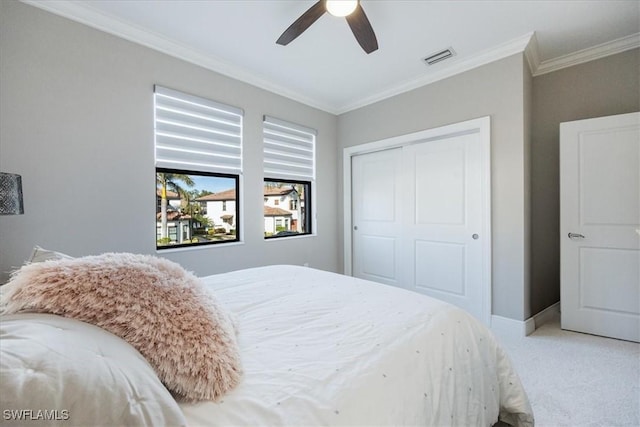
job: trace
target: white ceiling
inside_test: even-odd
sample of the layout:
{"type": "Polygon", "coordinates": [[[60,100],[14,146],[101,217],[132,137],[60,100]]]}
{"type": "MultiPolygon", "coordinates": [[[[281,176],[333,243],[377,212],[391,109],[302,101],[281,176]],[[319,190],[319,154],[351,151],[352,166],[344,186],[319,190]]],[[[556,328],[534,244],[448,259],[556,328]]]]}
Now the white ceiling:
{"type": "Polygon", "coordinates": [[[77,1],[25,0],[25,2],[171,54],[332,113],[341,113],[473,67],[523,50],[532,39],[527,56],[537,73],[640,46],[640,0],[558,0],[444,1],[362,0],[362,5],[375,31],[380,49],[367,56],[357,43],[344,19],[325,14],[298,38],[285,47],[274,42],[290,24],[314,4],[315,0],[276,1],[266,0],[161,0],[81,0],[77,1]],[[426,56],[451,46],[457,55],[453,58],[428,68],[421,60],[426,56]]]}

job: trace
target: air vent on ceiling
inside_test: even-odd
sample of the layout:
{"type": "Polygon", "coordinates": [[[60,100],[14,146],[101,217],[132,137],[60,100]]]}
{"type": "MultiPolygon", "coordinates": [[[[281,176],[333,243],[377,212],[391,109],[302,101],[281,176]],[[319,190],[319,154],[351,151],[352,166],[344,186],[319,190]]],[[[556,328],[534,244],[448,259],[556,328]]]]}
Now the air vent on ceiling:
{"type": "Polygon", "coordinates": [[[452,57],[455,55],[455,51],[451,48],[449,48],[436,53],[435,53],[424,58],[423,59],[426,65],[433,65],[437,63],[452,57]]]}

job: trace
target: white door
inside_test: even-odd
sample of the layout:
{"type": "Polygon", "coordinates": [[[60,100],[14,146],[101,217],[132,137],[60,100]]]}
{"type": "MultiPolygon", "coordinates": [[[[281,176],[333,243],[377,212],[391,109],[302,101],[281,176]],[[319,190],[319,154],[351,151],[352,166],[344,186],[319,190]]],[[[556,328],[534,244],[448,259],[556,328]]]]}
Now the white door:
{"type": "Polygon", "coordinates": [[[401,227],[401,191],[402,187],[401,174],[401,147],[352,157],[352,213],[354,218],[353,247],[353,276],[396,286],[402,286],[400,276],[402,270],[400,233],[401,227]]]}
{"type": "Polygon", "coordinates": [[[484,321],[482,274],[483,239],[487,238],[482,232],[482,189],[481,148],[478,133],[468,135],[456,136],[410,145],[403,149],[404,170],[406,175],[405,187],[408,193],[405,199],[404,254],[406,276],[405,281],[409,289],[449,302],[463,308],[484,321]]]}
{"type": "Polygon", "coordinates": [[[564,123],[560,127],[561,232],[561,328],[582,332],[640,342],[640,113],[628,114],[564,123]]]}
{"type": "Polygon", "coordinates": [[[490,205],[489,124],[487,118],[479,128],[477,122],[460,124],[458,128],[426,131],[391,141],[395,148],[383,148],[379,151],[351,156],[351,210],[352,272],[354,276],[397,286],[424,294],[458,305],[488,324],[490,319],[490,205]]]}

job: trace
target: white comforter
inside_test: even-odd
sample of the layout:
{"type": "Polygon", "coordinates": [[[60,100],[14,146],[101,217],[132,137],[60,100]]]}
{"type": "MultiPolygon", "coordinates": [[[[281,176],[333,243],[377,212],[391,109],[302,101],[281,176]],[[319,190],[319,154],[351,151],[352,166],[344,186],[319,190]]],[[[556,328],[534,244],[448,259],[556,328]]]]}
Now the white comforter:
{"type": "Polygon", "coordinates": [[[217,297],[238,316],[239,339],[245,372],[243,382],[219,403],[180,404],[190,426],[367,425],[490,426],[500,419],[514,425],[533,426],[533,415],[525,392],[508,358],[487,329],[464,311],[434,299],[407,291],[349,277],[302,267],[272,266],[210,276],[203,279],[217,297]]]}

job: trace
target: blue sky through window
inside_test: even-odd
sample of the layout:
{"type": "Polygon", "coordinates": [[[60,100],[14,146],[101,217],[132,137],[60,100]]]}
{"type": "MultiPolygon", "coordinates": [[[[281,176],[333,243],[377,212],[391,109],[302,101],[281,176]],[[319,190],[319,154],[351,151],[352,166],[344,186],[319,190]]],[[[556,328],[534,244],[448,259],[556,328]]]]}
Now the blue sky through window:
{"type": "Polygon", "coordinates": [[[195,183],[193,189],[202,190],[206,190],[215,193],[231,189],[235,187],[234,179],[230,178],[220,177],[214,177],[194,175],[189,175],[195,183]]]}

